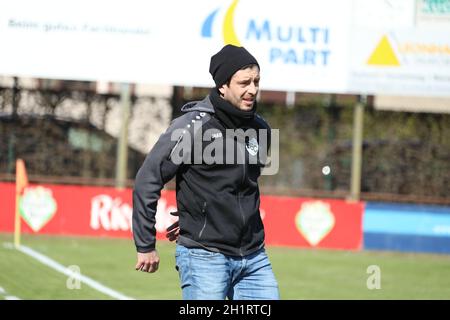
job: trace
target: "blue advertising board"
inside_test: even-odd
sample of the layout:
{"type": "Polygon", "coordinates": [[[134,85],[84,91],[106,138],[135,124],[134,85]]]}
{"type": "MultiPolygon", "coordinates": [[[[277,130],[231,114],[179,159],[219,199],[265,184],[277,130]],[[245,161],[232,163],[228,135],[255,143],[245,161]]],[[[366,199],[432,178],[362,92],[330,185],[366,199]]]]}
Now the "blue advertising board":
{"type": "Polygon", "coordinates": [[[401,251],[442,253],[450,254],[450,207],[446,206],[401,204],[367,202],[363,219],[363,227],[364,249],[371,250],[388,250],[401,251]]]}

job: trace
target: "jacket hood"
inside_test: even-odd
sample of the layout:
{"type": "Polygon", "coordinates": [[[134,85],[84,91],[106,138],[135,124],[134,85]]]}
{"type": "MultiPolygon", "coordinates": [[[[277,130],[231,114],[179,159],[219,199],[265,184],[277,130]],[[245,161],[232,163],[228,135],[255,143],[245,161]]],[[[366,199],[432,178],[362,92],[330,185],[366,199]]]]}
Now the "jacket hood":
{"type": "Polygon", "coordinates": [[[208,95],[201,101],[194,101],[187,103],[186,104],[182,106],[181,111],[184,112],[198,111],[200,112],[215,113],[214,108],[211,102],[209,95],[208,95]]]}

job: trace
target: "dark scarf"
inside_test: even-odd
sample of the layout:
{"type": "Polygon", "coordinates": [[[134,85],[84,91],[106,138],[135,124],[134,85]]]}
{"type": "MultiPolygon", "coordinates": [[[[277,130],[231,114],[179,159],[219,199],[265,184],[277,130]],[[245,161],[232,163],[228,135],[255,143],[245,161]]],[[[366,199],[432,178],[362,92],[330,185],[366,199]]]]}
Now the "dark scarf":
{"type": "Polygon", "coordinates": [[[252,109],[248,111],[241,110],[234,106],[229,102],[223,99],[219,94],[217,89],[213,88],[210,93],[210,98],[214,108],[215,112],[215,117],[219,119],[228,129],[235,129],[240,128],[247,127],[254,117],[256,110],[256,100],[252,109]]]}

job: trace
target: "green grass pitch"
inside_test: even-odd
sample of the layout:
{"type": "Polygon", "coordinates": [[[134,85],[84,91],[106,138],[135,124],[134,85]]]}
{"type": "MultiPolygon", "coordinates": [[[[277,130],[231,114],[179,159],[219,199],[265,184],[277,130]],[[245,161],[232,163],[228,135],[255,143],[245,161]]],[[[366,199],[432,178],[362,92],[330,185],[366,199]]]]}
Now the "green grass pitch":
{"type": "MultiPolygon", "coordinates": [[[[441,255],[364,251],[359,252],[292,248],[268,247],[267,251],[280,287],[281,298],[293,300],[310,299],[450,299],[450,255],[441,255]],[[372,274],[367,273],[367,268],[373,264],[380,268],[380,289],[370,289],[366,286],[368,279],[372,274]]],[[[159,241],[157,245],[161,260],[158,272],[151,274],[135,271],[136,255],[132,240],[103,238],[46,236],[40,235],[23,235],[22,244],[35,250],[66,266],[76,266],[80,268],[81,273],[120,293],[136,299],[151,299],[166,300],[181,299],[181,291],[179,287],[178,275],[174,267],[174,244],[166,241],[159,241]]],[[[110,299],[112,298],[82,283],[79,289],[68,289],[67,284],[68,277],[7,245],[13,241],[13,234],[1,233],[0,238],[0,289],[0,299],[4,299],[7,294],[23,299],[110,299]]]]}

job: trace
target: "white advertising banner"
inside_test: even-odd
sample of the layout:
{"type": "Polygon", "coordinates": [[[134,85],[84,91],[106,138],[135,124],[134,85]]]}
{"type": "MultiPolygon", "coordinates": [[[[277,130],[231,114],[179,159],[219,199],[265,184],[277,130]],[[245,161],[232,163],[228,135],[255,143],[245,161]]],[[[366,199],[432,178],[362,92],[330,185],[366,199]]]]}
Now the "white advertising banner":
{"type": "Polygon", "coordinates": [[[160,1],[132,0],[109,1],[99,0],[4,0],[0,12],[0,41],[2,45],[0,64],[0,74],[51,78],[116,81],[195,86],[210,86],[214,84],[208,72],[210,57],[226,43],[231,43],[244,46],[255,55],[261,65],[262,73],[261,85],[265,89],[319,91],[344,91],[346,86],[346,65],[348,34],[348,23],[351,11],[351,1],[315,0],[292,1],[288,0],[269,1],[257,0],[201,0],[191,1],[169,0],[160,1]]]}
{"type": "Polygon", "coordinates": [[[80,80],[125,82],[210,87],[214,85],[208,70],[211,56],[226,43],[244,46],[257,58],[261,67],[261,89],[269,90],[344,93],[391,94],[408,94],[438,96],[450,96],[450,26],[448,22],[447,1],[415,0],[295,0],[196,0],[192,1],[174,0],[155,1],[135,0],[2,0],[0,11],[0,75],[80,80]]]}
{"type": "Polygon", "coordinates": [[[354,42],[351,52],[351,60],[348,91],[356,93],[364,93],[375,94],[379,93],[396,95],[433,96],[450,96],[450,32],[446,35],[438,30],[429,30],[411,28],[400,30],[381,32],[377,30],[361,30],[353,35],[354,42]]]}
{"type": "MultiPolygon", "coordinates": [[[[183,21],[175,20],[171,14],[172,8],[167,4],[174,1],[116,0],[111,1],[103,0],[3,0],[0,12],[0,40],[2,44],[0,64],[0,73],[5,74],[37,77],[82,80],[106,80],[110,81],[170,83],[172,79],[169,74],[172,64],[173,51],[165,46],[177,41],[172,31],[181,26],[183,21]]],[[[179,1],[177,8],[186,11],[187,2],[179,1]]]]}
{"type": "Polygon", "coordinates": [[[348,91],[352,93],[382,94],[424,96],[450,96],[450,23],[445,24],[445,18],[450,12],[450,0],[429,1],[423,0],[392,0],[388,1],[354,0],[354,12],[358,14],[354,16],[351,38],[348,91]],[[423,20],[431,15],[435,20],[423,20]]]}
{"type": "Polygon", "coordinates": [[[346,90],[347,61],[349,42],[349,33],[351,13],[351,1],[330,1],[326,0],[312,1],[293,1],[289,0],[275,1],[242,0],[236,1],[235,22],[228,27],[227,17],[223,18],[223,39],[216,40],[218,47],[224,41],[238,43],[254,52],[261,65],[262,78],[261,85],[272,89],[290,91],[298,91],[321,92],[342,92],[346,90]],[[234,26],[235,38],[232,37],[233,31],[234,26]]]}

